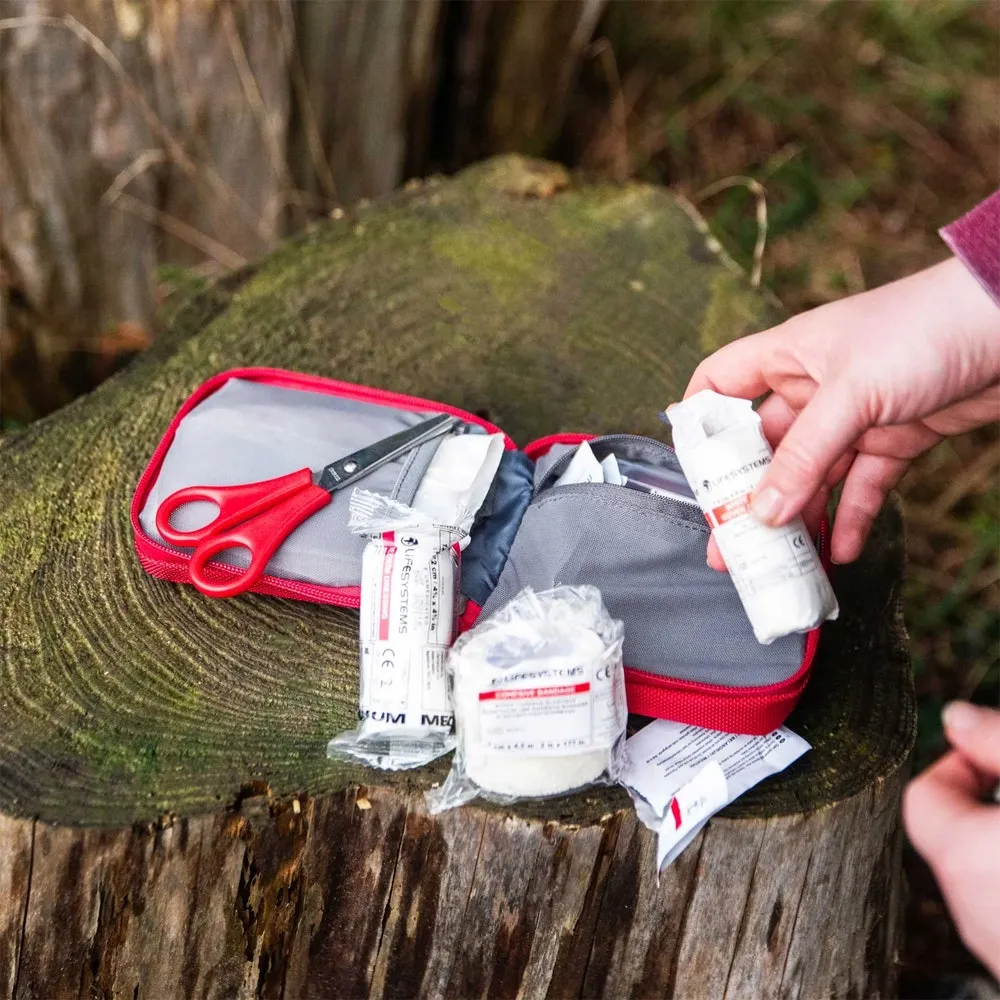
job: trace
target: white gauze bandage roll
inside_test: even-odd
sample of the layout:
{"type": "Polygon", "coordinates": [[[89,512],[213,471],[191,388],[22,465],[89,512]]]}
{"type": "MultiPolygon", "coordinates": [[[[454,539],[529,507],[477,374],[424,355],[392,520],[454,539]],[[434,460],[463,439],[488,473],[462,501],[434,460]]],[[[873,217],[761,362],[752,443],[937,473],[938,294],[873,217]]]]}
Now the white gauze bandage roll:
{"type": "Polygon", "coordinates": [[[457,746],[454,767],[443,787],[429,795],[429,806],[434,812],[464,803],[479,795],[502,801],[551,796],[614,780],[620,768],[627,714],[622,663],[622,625],[609,617],[595,587],[562,587],[544,592],[523,591],[501,611],[458,641],[449,656],[448,667],[453,683],[457,746]]]}
{"type": "Polygon", "coordinates": [[[410,507],[369,491],[355,489],[350,500],[351,528],[369,537],[363,554],[359,624],[360,668],[358,727],[335,736],[328,745],[328,756],[353,758],[382,769],[403,769],[421,766],[453,749],[453,715],[445,660],[455,632],[459,604],[460,552],[467,546],[473,521],[497,472],[504,446],[501,435],[472,434],[447,437],[440,443],[410,507]]]}
{"type": "Polygon", "coordinates": [[[774,455],[750,401],[703,390],[671,408],[666,415],[671,425],[677,459],[707,519],[758,641],[766,645],[783,636],[810,630],[839,614],[838,603],[815,547],[800,517],[776,528],[757,521],[750,512],[750,497],[774,455]]]}

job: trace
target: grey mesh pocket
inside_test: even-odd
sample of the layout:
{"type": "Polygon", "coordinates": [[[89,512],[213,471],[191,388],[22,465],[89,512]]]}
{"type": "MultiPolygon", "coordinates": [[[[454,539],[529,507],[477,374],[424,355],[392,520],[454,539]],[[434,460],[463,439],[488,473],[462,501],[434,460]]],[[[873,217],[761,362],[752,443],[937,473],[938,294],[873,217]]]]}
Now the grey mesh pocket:
{"type": "MultiPolygon", "coordinates": [[[[797,672],[804,656],[804,636],[789,636],[764,647],[757,642],[730,578],[707,567],[705,558],[708,529],[698,509],[690,504],[613,485],[585,484],[551,487],[545,484],[528,506],[498,584],[484,606],[483,617],[491,616],[527,585],[539,591],[563,584],[591,584],[598,588],[610,613],[625,624],[624,658],[626,666],[670,678],[739,688],[780,683],[797,672]]],[[[554,468],[545,479],[550,483],[559,470],[554,468]]]]}
{"type": "MultiPolygon", "coordinates": [[[[327,464],[377,440],[419,423],[435,412],[418,413],[317,392],[273,386],[233,377],[182,419],[138,519],[146,535],[171,548],[157,533],[154,517],[161,502],[175,490],[191,485],[230,485],[267,480],[307,466],[317,472],[327,464]]],[[[359,585],[364,540],[347,529],[350,488],[334,493],[330,502],[291,533],[268,564],[267,573],[283,578],[334,587],[359,585]]],[[[357,485],[409,504],[440,442],[432,441],[373,471],[357,485]]],[[[180,530],[191,530],[208,522],[217,512],[213,504],[192,502],[177,511],[170,522],[180,530]]],[[[216,557],[222,562],[243,568],[249,564],[249,553],[242,549],[229,549],[216,557]]]]}

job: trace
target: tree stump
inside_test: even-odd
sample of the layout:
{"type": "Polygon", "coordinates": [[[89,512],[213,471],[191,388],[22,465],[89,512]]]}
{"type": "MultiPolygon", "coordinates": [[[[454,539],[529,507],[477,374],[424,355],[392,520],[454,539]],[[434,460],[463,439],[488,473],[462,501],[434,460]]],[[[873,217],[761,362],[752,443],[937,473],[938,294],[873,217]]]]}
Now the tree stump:
{"type": "Polygon", "coordinates": [[[98,390],[0,443],[0,998],[389,997],[798,997],[891,995],[900,930],[900,792],[916,723],[899,603],[902,549],[899,511],[887,510],[861,563],[835,573],[843,616],[828,628],[808,691],[790,723],[815,749],[718,816],[657,883],[653,841],[619,790],[506,809],[475,805],[430,818],[422,791],[443,776],[448,763],[399,777],[328,761],[325,742],[352,724],[357,702],[356,613],[252,595],[220,602],[143,574],[133,550],[127,508],[138,477],[175,410],[204,378],[233,365],[276,365],[417,393],[487,414],[521,442],[559,430],[662,432],[654,412],[679,394],[698,359],[725,340],[771,323],[778,311],[723,257],[692,210],[651,185],[575,187],[559,166],[503,157],[332,220],[218,282],[198,285],[170,304],[167,333],[144,355],[98,390]]]}

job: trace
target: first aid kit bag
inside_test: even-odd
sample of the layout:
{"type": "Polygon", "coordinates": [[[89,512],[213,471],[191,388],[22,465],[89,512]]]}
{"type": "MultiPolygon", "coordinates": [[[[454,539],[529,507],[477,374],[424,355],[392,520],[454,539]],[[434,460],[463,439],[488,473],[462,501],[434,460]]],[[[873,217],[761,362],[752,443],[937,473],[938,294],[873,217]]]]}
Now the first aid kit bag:
{"type": "MultiPolygon", "coordinates": [[[[443,403],[281,369],[247,368],[222,372],[199,386],[172,419],[138,482],[130,512],[137,554],[147,573],[187,584],[192,551],[163,539],[155,526],[158,508],[174,491],[196,485],[232,485],[267,480],[306,467],[314,470],[440,413],[458,418],[449,436],[432,439],[384,464],[358,482],[357,487],[407,507],[440,513],[453,505],[445,487],[450,463],[434,462],[443,443],[467,436],[486,436],[496,445],[489,486],[475,496],[475,513],[458,554],[458,584],[452,608],[455,636],[494,616],[527,587],[539,593],[559,586],[596,587],[610,616],[623,624],[624,681],[629,712],[738,733],[765,734],[783,723],[805,688],[819,640],[820,627],[759,642],[731,578],[708,567],[704,558],[710,529],[671,446],[639,435],[559,433],[520,447],[488,420],[443,403]],[[603,481],[573,481],[566,473],[583,441],[608,474],[603,481]]],[[[250,589],[258,593],[359,609],[367,538],[351,528],[351,489],[344,489],[287,536],[250,589]]],[[[218,553],[206,567],[206,575],[223,582],[245,573],[249,553],[235,547],[218,553]]],[[[209,503],[189,503],[172,515],[171,526],[192,530],[211,520],[217,510],[209,503]]],[[[826,525],[814,542],[826,566],[826,525]]],[[[481,456],[494,452],[484,444],[469,451],[481,456]]]]}

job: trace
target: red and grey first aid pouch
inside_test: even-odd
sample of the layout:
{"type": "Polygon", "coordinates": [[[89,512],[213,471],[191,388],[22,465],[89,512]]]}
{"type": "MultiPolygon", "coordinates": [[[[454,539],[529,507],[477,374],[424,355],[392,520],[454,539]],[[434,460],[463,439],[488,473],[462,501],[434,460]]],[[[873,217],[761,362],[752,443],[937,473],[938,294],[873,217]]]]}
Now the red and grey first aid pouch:
{"type": "MultiPolygon", "coordinates": [[[[602,483],[556,484],[580,442],[588,441],[598,461],[608,455],[658,468],[676,483],[679,495],[690,492],[671,447],[638,435],[559,434],[519,447],[507,437],[498,473],[477,517],[461,565],[461,632],[500,609],[526,586],[540,592],[556,586],[588,584],[597,587],[610,614],[624,623],[627,702],[631,713],[739,733],[766,734],[784,722],[805,688],[821,630],[783,637],[766,646],[758,643],[731,580],[707,566],[705,557],[709,528],[696,502],[602,483]]],[[[202,384],[177,412],[139,480],[130,509],[136,549],[144,570],[159,578],[186,584],[190,551],[163,541],[154,525],[158,507],[174,490],[193,485],[229,485],[267,480],[307,466],[317,471],[331,461],[442,412],[458,417],[462,434],[502,434],[500,429],[480,417],[437,402],[280,369],[250,368],[222,372],[202,384]]],[[[349,488],[289,534],[252,590],[259,593],[353,608],[359,607],[362,556],[366,540],[349,529],[349,488]]],[[[440,442],[434,439],[374,471],[357,486],[410,505],[440,442]]],[[[247,566],[248,552],[235,548],[221,553],[206,569],[217,580],[231,579],[247,566]]],[[[190,503],[173,514],[172,524],[183,531],[206,523],[216,511],[211,504],[190,503]]],[[[825,560],[825,529],[818,540],[825,560]]]]}

